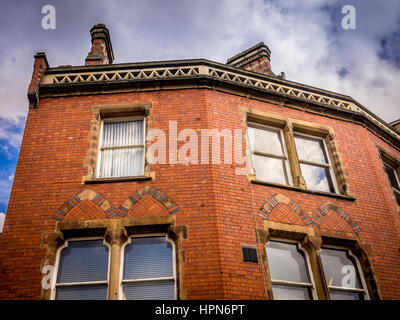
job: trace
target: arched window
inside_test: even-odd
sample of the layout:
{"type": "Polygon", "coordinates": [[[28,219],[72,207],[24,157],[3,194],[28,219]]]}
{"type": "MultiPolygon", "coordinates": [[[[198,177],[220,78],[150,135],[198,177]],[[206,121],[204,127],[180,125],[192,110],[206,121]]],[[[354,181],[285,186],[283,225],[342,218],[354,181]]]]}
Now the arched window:
{"type": "Polygon", "coordinates": [[[324,273],[331,300],[363,300],[368,298],[368,295],[362,274],[359,270],[357,259],[350,254],[348,250],[335,248],[327,248],[325,247],[321,249],[320,254],[323,266],[324,273]]]}
{"type": "Polygon", "coordinates": [[[312,281],[311,272],[306,254],[300,247],[299,243],[290,243],[274,241],[269,241],[266,249],[274,299],[277,300],[309,300],[314,298],[314,285],[312,281]]]}
{"type": "Polygon", "coordinates": [[[57,275],[54,286],[54,298],[58,300],[103,300],[107,299],[108,286],[109,260],[109,249],[102,239],[97,240],[71,241],[66,241],[65,245],[59,249],[59,259],[56,267],[57,275]]]}
{"type": "Polygon", "coordinates": [[[132,237],[123,250],[123,263],[121,263],[122,268],[121,291],[124,299],[133,300],[145,300],[149,299],[158,300],[169,300],[176,299],[175,286],[174,245],[164,236],[152,236],[150,237],[132,237]]]}

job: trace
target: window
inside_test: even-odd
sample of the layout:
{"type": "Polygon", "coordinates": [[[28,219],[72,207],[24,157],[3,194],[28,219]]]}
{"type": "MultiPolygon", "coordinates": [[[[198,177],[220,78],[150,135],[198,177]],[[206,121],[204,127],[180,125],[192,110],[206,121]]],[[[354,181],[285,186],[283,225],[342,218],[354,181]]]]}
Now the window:
{"type": "Polygon", "coordinates": [[[367,293],[360,277],[358,265],[356,259],[350,255],[348,251],[344,250],[328,248],[322,248],[320,254],[323,266],[324,273],[331,300],[363,300],[367,297],[367,293]]]}
{"type": "Polygon", "coordinates": [[[101,178],[144,176],[145,152],[145,125],[143,117],[134,117],[132,118],[116,118],[104,119],[102,122],[102,129],[101,134],[97,176],[101,178]]]}
{"type": "Polygon", "coordinates": [[[122,279],[121,283],[123,295],[123,299],[134,300],[152,299],[153,300],[168,300],[175,299],[175,281],[173,260],[174,252],[172,243],[167,240],[165,236],[159,237],[149,237],[131,238],[128,244],[124,247],[122,279]]]}
{"type": "Polygon", "coordinates": [[[332,172],[332,168],[327,153],[324,140],[320,138],[313,137],[296,134],[294,134],[294,138],[301,172],[308,189],[312,190],[335,193],[334,176],[332,172]]]}
{"type": "Polygon", "coordinates": [[[291,184],[291,178],[289,170],[289,163],[283,139],[282,130],[254,124],[249,124],[248,128],[248,132],[253,164],[256,171],[257,179],[265,181],[287,185],[291,184]]]}
{"type": "Polygon", "coordinates": [[[396,171],[393,167],[386,163],[384,163],[384,168],[387,174],[392,188],[398,205],[400,206],[400,184],[397,172],[396,171]]]}
{"type": "Polygon", "coordinates": [[[267,250],[268,262],[272,286],[274,298],[276,300],[308,300],[313,299],[313,293],[314,287],[310,277],[310,273],[309,264],[306,256],[297,243],[288,243],[273,241],[268,241],[267,250]]]}
{"type": "Polygon", "coordinates": [[[63,246],[59,248],[55,271],[56,275],[52,289],[51,298],[58,300],[106,300],[109,296],[109,287],[117,286],[115,297],[128,300],[169,300],[176,299],[175,253],[174,244],[164,235],[156,236],[130,237],[122,246],[116,258],[122,263],[111,263],[111,248],[104,239],[76,240],[68,240],[63,246]],[[115,283],[111,279],[116,279],[115,283]]]}
{"type": "Polygon", "coordinates": [[[250,179],[256,182],[277,184],[326,193],[337,193],[342,192],[347,195],[349,191],[344,172],[338,162],[339,158],[333,143],[329,143],[330,149],[328,149],[326,140],[331,138],[332,128],[323,128],[307,122],[294,119],[289,119],[270,116],[264,120],[268,125],[260,123],[260,118],[248,115],[247,135],[251,152],[251,160],[256,176],[250,179]],[[332,159],[336,161],[334,167],[332,159]]]}
{"type": "Polygon", "coordinates": [[[382,299],[376,277],[369,257],[370,247],[360,241],[357,235],[348,233],[328,230],[319,230],[320,234],[316,234],[314,227],[296,225],[294,226],[274,221],[265,221],[265,249],[266,257],[263,262],[269,271],[269,278],[273,299],[278,300],[308,300],[312,299],[353,300],[382,299]]]}
{"type": "Polygon", "coordinates": [[[108,285],[108,272],[109,250],[102,240],[86,240],[84,241],[67,241],[65,245],[60,249],[59,258],[58,269],[55,287],[55,300],[103,300],[107,299],[108,285]]]}

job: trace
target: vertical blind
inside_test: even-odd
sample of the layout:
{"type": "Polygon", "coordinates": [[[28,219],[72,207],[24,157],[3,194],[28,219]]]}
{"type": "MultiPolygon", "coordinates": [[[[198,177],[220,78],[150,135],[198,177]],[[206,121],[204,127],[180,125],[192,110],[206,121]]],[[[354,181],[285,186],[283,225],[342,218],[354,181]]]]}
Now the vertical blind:
{"type": "Polygon", "coordinates": [[[132,120],[134,121],[112,122],[104,122],[103,127],[102,143],[100,153],[100,168],[99,177],[114,177],[139,176],[144,174],[144,120],[132,120]]]}
{"type": "Polygon", "coordinates": [[[173,272],[173,252],[172,245],[167,241],[165,237],[147,237],[145,238],[132,238],[131,243],[127,245],[124,251],[123,278],[122,282],[125,298],[134,300],[137,299],[174,299],[175,282],[173,272]]]}

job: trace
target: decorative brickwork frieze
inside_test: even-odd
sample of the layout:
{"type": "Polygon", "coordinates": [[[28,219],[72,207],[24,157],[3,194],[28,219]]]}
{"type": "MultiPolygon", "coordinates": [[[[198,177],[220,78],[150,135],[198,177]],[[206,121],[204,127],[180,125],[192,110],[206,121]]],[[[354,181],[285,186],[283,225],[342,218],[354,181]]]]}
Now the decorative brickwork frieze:
{"type": "Polygon", "coordinates": [[[276,208],[282,203],[286,205],[291,209],[293,213],[297,215],[300,219],[300,221],[305,221],[309,220],[309,216],[305,213],[303,211],[298,204],[293,201],[293,200],[282,194],[275,194],[262,205],[258,212],[259,216],[266,220],[269,220],[270,216],[270,215],[275,208],[276,208]]]}
{"type": "Polygon", "coordinates": [[[90,220],[88,219],[119,218],[123,218],[127,216],[138,215],[148,215],[152,216],[157,215],[172,215],[180,212],[180,209],[171,197],[159,190],[151,186],[146,186],[135,192],[126,199],[119,207],[115,207],[103,196],[90,189],[86,189],[74,195],[60,206],[52,218],[58,221],[80,219],[90,220]]]}
{"type": "Polygon", "coordinates": [[[322,205],[313,213],[305,213],[295,201],[282,194],[276,194],[266,200],[257,213],[262,219],[296,224],[341,231],[358,233],[361,232],[361,228],[359,224],[353,220],[349,214],[339,207],[334,204],[329,202],[322,205]]]}
{"type": "Polygon", "coordinates": [[[173,199],[166,194],[159,190],[151,186],[146,186],[130,195],[122,204],[119,209],[126,213],[130,212],[135,209],[139,206],[145,201],[152,203],[158,204],[160,206],[148,206],[150,212],[151,211],[156,212],[157,208],[161,207],[168,214],[175,214],[181,211],[173,199]]]}
{"type": "Polygon", "coordinates": [[[352,219],[350,215],[341,208],[336,205],[329,202],[324,204],[320,207],[317,210],[316,216],[321,219],[322,223],[320,225],[321,228],[325,228],[333,230],[338,230],[357,233],[361,232],[361,228],[359,224],[352,219]]]}
{"type": "MultiPolygon", "coordinates": [[[[90,211],[95,211],[97,210],[105,215],[113,209],[110,203],[106,198],[94,191],[90,189],[85,189],[79,193],[74,195],[69,199],[62,204],[56,211],[56,213],[52,218],[60,222],[70,215],[75,211],[78,211],[83,206],[83,213],[86,217],[90,216],[90,211]],[[88,200],[92,203],[86,205],[83,203],[87,203],[88,200]]],[[[97,219],[102,217],[96,216],[97,219]]]]}

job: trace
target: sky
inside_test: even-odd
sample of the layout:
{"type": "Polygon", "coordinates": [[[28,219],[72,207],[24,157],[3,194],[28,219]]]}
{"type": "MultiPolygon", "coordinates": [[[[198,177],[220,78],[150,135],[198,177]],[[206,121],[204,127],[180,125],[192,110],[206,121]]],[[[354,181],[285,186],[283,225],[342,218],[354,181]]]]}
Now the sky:
{"type": "Polygon", "coordinates": [[[180,0],[121,0],[117,1],[101,0],[25,0],[1,0],[0,6],[0,212],[6,213],[7,206],[28,108],[26,93],[32,74],[34,53],[45,52],[50,66],[68,65],[83,65],[86,56],[90,49],[90,28],[96,23],[104,23],[109,29],[115,57],[115,63],[181,59],[203,58],[223,63],[230,57],[262,41],[272,50],[271,59],[272,70],[277,74],[284,70],[286,79],[349,95],[389,123],[400,118],[400,0],[301,0],[202,0],[198,1],[180,0]],[[53,5],[56,10],[56,29],[44,30],[41,23],[44,16],[41,8],[46,5],[53,5]],[[356,29],[343,29],[341,21],[345,16],[341,10],[346,4],[355,7],[356,29]]]}

